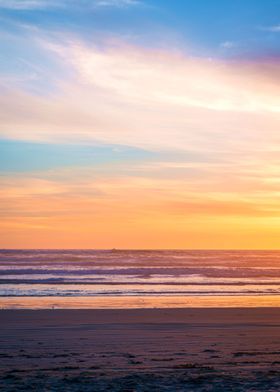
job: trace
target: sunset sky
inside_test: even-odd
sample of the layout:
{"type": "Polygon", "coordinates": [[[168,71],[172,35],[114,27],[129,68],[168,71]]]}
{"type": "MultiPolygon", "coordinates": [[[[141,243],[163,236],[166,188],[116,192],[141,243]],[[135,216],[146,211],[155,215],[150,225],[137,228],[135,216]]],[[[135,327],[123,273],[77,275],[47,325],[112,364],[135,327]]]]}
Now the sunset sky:
{"type": "Polygon", "coordinates": [[[1,212],[0,247],[5,248],[229,248],[233,249],[280,248],[280,0],[0,0],[0,166],[1,170],[0,205],[1,212]]]}

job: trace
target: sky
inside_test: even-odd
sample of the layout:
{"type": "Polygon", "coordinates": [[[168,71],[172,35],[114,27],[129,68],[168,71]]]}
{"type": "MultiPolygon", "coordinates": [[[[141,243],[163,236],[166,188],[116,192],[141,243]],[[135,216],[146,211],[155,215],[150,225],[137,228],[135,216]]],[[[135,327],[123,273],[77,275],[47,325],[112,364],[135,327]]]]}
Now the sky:
{"type": "Polygon", "coordinates": [[[0,248],[28,248],[239,249],[280,249],[280,0],[0,0],[0,248]]]}

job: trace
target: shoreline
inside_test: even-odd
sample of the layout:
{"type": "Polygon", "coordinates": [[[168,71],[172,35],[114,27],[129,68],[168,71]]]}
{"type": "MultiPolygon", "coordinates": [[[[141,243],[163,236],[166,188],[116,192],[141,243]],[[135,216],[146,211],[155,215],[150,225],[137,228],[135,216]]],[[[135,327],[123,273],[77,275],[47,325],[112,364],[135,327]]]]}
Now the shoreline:
{"type": "Polygon", "coordinates": [[[151,296],[105,296],[73,297],[69,296],[63,297],[50,296],[38,297],[0,297],[0,309],[93,309],[136,309],[163,308],[167,309],[172,308],[228,308],[280,308],[280,299],[279,295],[268,295],[226,295],[222,296],[218,295],[205,295],[179,296],[173,295],[159,296],[155,295],[151,296]]]}

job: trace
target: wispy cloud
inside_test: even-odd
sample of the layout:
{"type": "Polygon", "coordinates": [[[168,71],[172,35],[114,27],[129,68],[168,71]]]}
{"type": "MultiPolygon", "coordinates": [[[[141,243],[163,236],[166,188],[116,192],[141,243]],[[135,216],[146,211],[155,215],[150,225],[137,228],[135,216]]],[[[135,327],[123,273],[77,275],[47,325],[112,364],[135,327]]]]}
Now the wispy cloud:
{"type": "Polygon", "coordinates": [[[92,2],[92,5],[96,7],[114,7],[121,8],[139,5],[143,3],[142,2],[138,0],[96,0],[92,2]]]}
{"type": "Polygon", "coordinates": [[[280,24],[276,25],[263,27],[260,27],[262,28],[260,29],[265,31],[279,33],[280,31],[280,24]]]}
{"type": "Polygon", "coordinates": [[[139,0],[80,0],[82,1],[76,0],[70,2],[67,0],[0,0],[0,9],[21,10],[34,10],[38,9],[61,8],[71,7],[74,8],[90,7],[97,8],[125,8],[142,4],[143,3],[139,0]]]}
{"type": "Polygon", "coordinates": [[[44,41],[41,46],[51,55],[59,61],[64,73],[60,78],[56,77],[56,90],[49,96],[39,96],[27,92],[20,86],[7,86],[0,99],[2,136],[31,140],[98,140],[110,143],[152,148],[175,148],[208,151],[220,150],[230,143],[232,147],[246,150],[259,144],[259,148],[279,142],[279,122],[280,102],[278,88],[280,76],[277,63],[227,62],[189,57],[181,53],[149,50],[120,43],[114,45],[90,46],[74,40],[52,43],[44,41]],[[270,137],[264,135],[263,129],[269,130],[270,137]]]}
{"type": "Polygon", "coordinates": [[[59,4],[59,2],[50,0],[51,1],[41,0],[0,0],[0,8],[6,9],[17,10],[26,10],[41,9],[49,7],[52,7],[59,4]]]}
{"type": "Polygon", "coordinates": [[[194,180],[178,178],[149,178],[149,175],[138,177],[127,177],[121,170],[117,176],[114,168],[98,175],[94,169],[86,174],[76,168],[70,168],[68,178],[66,173],[55,171],[39,178],[38,173],[14,179],[5,175],[1,180],[0,203],[1,224],[0,233],[0,244],[32,246],[35,237],[37,246],[65,246],[70,245],[90,247],[94,237],[94,246],[105,247],[112,247],[112,239],[117,240],[118,246],[143,247],[166,247],[171,246],[186,247],[186,236],[190,245],[216,247],[228,240],[228,245],[237,240],[240,246],[245,235],[244,247],[258,245],[258,241],[265,233],[272,246],[277,246],[280,210],[278,193],[269,193],[263,188],[262,192],[249,190],[242,192],[232,184],[232,178],[227,174],[227,183],[223,183],[224,173],[221,166],[219,171],[220,183],[217,185],[210,173],[209,182],[196,184],[194,180]]]}
{"type": "Polygon", "coordinates": [[[232,49],[232,48],[236,47],[236,43],[232,41],[225,41],[221,43],[220,46],[222,48],[228,49],[232,49]]]}

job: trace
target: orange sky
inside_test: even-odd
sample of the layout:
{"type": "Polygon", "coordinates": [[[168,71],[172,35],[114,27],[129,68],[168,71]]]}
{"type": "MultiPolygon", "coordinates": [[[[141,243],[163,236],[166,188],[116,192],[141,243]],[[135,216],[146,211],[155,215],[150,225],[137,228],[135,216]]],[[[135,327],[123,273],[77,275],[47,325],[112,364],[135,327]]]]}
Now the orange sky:
{"type": "Polygon", "coordinates": [[[188,187],[182,190],[183,180],[151,180],[123,178],[119,180],[84,185],[85,195],[70,188],[60,188],[60,184],[45,183],[23,179],[18,187],[5,188],[1,195],[3,210],[12,211],[1,223],[1,242],[3,247],[82,248],[200,248],[278,248],[279,221],[275,212],[278,208],[277,201],[270,198],[270,193],[264,201],[256,195],[254,200],[246,193],[241,194],[214,192],[199,192],[188,194],[188,187]],[[97,187],[100,193],[94,192],[97,187]],[[90,194],[90,186],[94,187],[90,194]]]}

